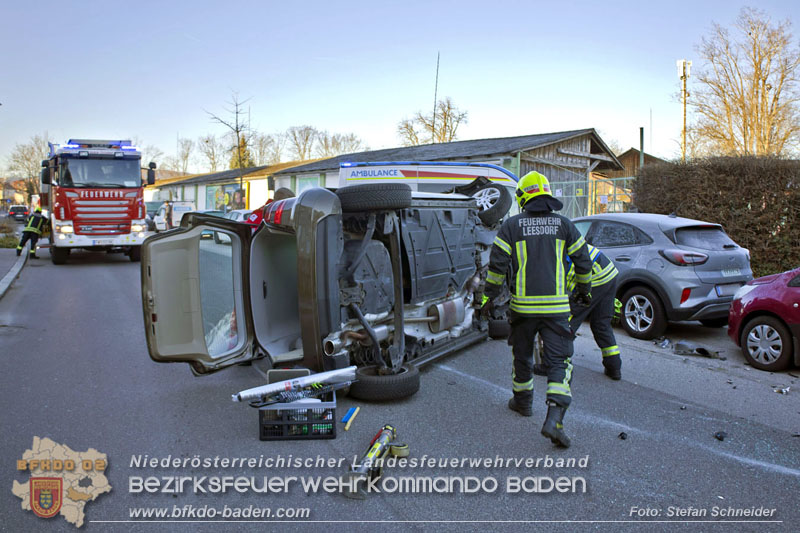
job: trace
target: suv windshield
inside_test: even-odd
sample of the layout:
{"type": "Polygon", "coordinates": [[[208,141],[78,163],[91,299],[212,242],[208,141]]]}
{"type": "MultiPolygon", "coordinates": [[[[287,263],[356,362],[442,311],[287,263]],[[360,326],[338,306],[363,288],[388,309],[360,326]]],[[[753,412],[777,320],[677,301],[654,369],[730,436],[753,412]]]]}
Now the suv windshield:
{"type": "Polygon", "coordinates": [[[738,245],[719,227],[685,227],[676,229],[676,238],[677,244],[705,250],[722,250],[738,248],[738,245]]]}
{"type": "Polygon", "coordinates": [[[141,186],[141,172],[138,160],[106,159],[67,159],[62,166],[62,172],[59,185],[67,187],[120,188],[132,188],[141,186]]]}

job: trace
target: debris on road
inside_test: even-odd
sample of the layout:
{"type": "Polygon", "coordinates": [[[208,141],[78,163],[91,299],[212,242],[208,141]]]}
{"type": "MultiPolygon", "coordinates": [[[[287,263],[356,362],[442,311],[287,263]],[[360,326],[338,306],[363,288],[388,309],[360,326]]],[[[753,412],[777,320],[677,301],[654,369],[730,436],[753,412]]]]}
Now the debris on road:
{"type": "Polygon", "coordinates": [[[791,372],[788,372],[788,375],[796,378],[800,378],[800,375],[795,374],[791,372]]]}
{"type": "Polygon", "coordinates": [[[728,435],[727,433],[723,431],[720,431],[716,433],[715,432],[714,436],[717,440],[721,441],[725,441],[724,440],[728,435]]]}
{"type": "Polygon", "coordinates": [[[619,432],[618,438],[621,440],[625,440],[628,438],[628,434],[625,432],[621,432],[620,434],[619,432]]]}
{"type": "Polygon", "coordinates": [[[714,359],[726,360],[726,357],[720,355],[718,351],[712,350],[704,346],[684,340],[681,340],[674,344],[674,352],[679,355],[694,355],[706,357],[714,359]]]}
{"type": "Polygon", "coordinates": [[[671,341],[667,338],[662,336],[655,339],[653,342],[655,344],[662,348],[667,348],[671,345],[671,341]]]}
{"type": "Polygon", "coordinates": [[[684,405],[680,407],[681,410],[685,410],[688,408],[684,405]]]}
{"type": "Polygon", "coordinates": [[[779,387],[774,389],[774,393],[775,392],[779,394],[788,395],[790,391],[791,387],[789,385],[788,387],[782,388],[779,387]]]}

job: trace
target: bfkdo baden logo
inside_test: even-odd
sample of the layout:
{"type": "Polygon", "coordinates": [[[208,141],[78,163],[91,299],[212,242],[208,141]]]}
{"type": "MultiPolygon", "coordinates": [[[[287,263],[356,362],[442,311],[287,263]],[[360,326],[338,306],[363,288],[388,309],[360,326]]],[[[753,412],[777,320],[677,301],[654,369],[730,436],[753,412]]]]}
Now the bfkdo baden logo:
{"type": "Polygon", "coordinates": [[[94,501],[103,494],[112,490],[105,473],[108,463],[107,455],[91,448],[83,452],[77,452],[48,438],[34,437],[32,447],[24,452],[22,458],[17,460],[16,468],[17,472],[29,472],[31,477],[25,482],[13,481],[12,493],[22,500],[21,508],[43,518],[52,518],[60,515],[68,522],[80,528],[84,522],[84,512],[86,504],[94,501]]]}
{"type": "Polygon", "coordinates": [[[30,506],[32,511],[38,516],[45,518],[50,518],[56,515],[62,507],[62,500],[63,478],[55,478],[31,477],[29,481],[30,487],[30,506]]]}

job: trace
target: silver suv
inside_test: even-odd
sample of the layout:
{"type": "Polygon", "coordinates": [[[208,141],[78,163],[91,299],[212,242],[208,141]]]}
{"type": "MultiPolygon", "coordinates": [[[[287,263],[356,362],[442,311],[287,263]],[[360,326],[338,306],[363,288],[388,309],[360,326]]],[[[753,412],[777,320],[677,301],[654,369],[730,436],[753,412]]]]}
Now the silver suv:
{"type": "Polygon", "coordinates": [[[575,224],[589,242],[605,253],[615,264],[620,273],[618,278],[617,295],[623,306],[622,326],[631,336],[642,339],[651,339],[662,335],[669,321],[698,320],[707,327],[721,327],[725,325],[733,295],[738,288],[753,278],[749,258],[749,252],[732,241],[720,225],[669,215],[633,213],[619,213],[587,216],[574,219],[575,224]]]}

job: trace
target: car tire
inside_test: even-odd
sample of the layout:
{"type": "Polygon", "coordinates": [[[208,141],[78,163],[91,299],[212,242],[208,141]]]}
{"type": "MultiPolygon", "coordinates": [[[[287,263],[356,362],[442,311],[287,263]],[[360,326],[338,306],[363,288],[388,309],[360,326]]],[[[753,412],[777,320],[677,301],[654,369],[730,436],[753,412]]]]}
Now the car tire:
{"type": "Polygon", "coordinates": [[[699,321],[704,327],[713,328],[718,328],[726,326],[728,323],[728,317],[719,317],[721,318],[707,319],[703,319],[699,321]]]}
{"type": "Polygon", "coordinates": [[[411,189],[407,184],[397,183],[389,183],[385,184],[377,183],[373,184],[352,185],[341,188],[336,191],[343,212],[353,212],[403,209],[411,206],[411,189]]]}
{"type": "Polygon", "coordinates": [[[57,265],[61,265],[66,264],[70,251],[68,248],[62,248],[51,246],[51,260],[53,264],[57,265]]]}
{"type": "Polygon", "coordinates": [[[740,337],[740,344],[744,357],[751,366],[760,370],[777,371],[786,369],[791,363],[793,352],[793,339],[787,327],[779,320],[770,316],[759,316],[747,322],[740,337]]]}
{"type": "Polygon", "coordinates": [[[349,395],[353,398],[370,401],[389,401],[401,399],[411,396],[420,389],[420,375],[416,366],[408,364],[402,367],[399,373],[392,375],[378,375],[376,366],[359,367],[356,371],[356,380],[350,386],[349,395]]]}
{"type": "Polygon", "coordinates": [[[478,203],[479,211],[478,215],[484,225],[491,227],[501,220],[506,215],[512,204],[512,198],[507,189],[504,187],[495,183],[491,183],[477,191],[472,196],[478,203]]]}
{"type": "Polygon", "coordinates": [[[632,337],[647,340],[655,338],[663,334],[667,325],[666,315],[660,299],[653,291],[646,287],[638,286],[627,290],[622,299],[622,312],[621,321],[623,329],[632,337]]]}
{"type": "Polygon", "coordinates": [[[129,257],[132,262],[137,262],[141,261],[141,246],[134,246],[130,248],[129,257]]]}
{"type": "Polygon", "coordinates": [[[509,337],[511,329],[510,325],[508,321],[504,319],[490,319],[488,323],[488,334],[490,338],[495,339],[506,339],[509,337]]]}

